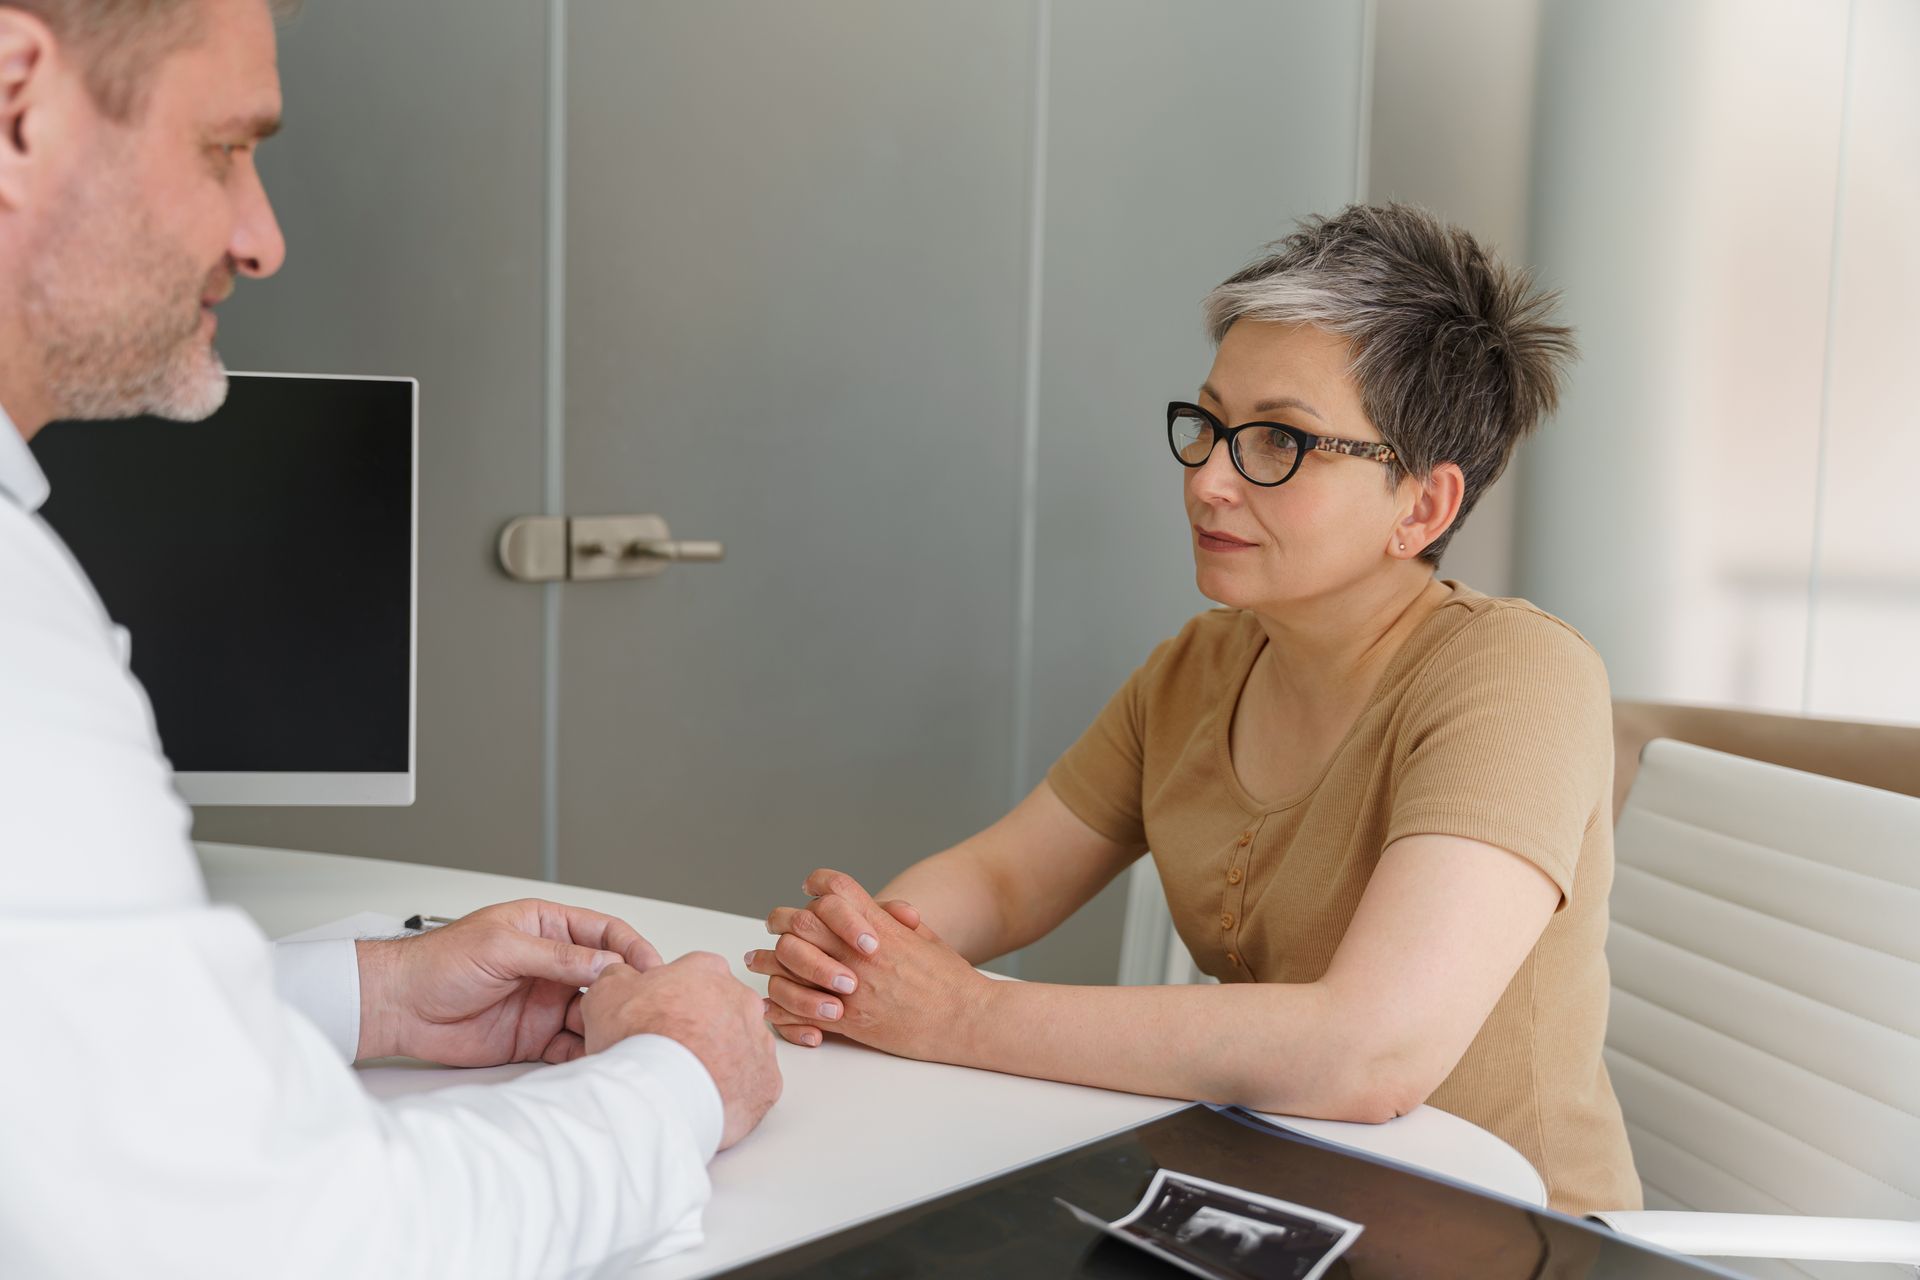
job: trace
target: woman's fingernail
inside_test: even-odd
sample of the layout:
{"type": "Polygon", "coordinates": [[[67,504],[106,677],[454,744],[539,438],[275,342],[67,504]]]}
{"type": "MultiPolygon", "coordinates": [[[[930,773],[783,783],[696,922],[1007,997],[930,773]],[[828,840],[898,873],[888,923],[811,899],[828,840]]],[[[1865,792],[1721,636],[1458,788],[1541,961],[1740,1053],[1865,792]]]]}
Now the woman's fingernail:
{"type": "Polygon", "coordinates": [[[763,1015],[771,1015],[773,1008],[773,1002],[769,999],[763,998],[763,1015]]]}
{"type": "Polygon", "coordinates": [[[839,1005],[833,1002],[822,1002],[819,1006],[819,1017],[828,1020],[835,1020],[840,1017],[841,1009],[839,1005]]]}
{"type": "Polygon", "coordinates": [[[822,1037],[820,1033],[816,1032],[809,1032],[804,1034],[803,1039],[807,1046],[812,1047],[816,1047],[821,1043],[822,1037]]]}
{"type": "Polygon", "coordinates": [[[872,934],[861,934],[856,943],[862,952],[870,954],[877,950],[877,940],[872,934]]]}
{"type": "Polygon", "coordinates": [[[745,965],[749,968],[754,964],[758,954],[758,950],[750,950],[745,953],[744,960],[745,965]]]}
{"type": "Polygon", "coordinates": [[[855,983],[852,977],[845,975],[838,975],[831,982],[832,987],[843,994],[851,994],[855,988],[855,983]]]}

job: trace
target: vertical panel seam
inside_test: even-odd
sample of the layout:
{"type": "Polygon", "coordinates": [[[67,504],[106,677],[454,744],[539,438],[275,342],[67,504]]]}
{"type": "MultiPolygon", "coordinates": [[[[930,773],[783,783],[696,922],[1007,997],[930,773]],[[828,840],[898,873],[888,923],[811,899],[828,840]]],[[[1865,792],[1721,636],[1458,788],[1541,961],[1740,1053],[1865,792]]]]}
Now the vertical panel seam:
{"type": "Polygon", "coordinates": [[[1364,203],[1369,199],[1370,182],[1372,106],[1377,19],[1377,0],[1363,0],[1360,16],[1360,61],[1357,96],[1354,152],[1353,199],[1354,203],[1364,203]]]}
{"type": "MultiPolygon", "coordinates": [[[[565,253],[566,109],[566,0],[548,0],[548,76],[546,104],[545,382],[543,506],[547,516],[565,515],[565,253]]],[[[559,880],[559,802],[561,583],[555,582],[543,586],[542,719],[541,768],[541,875],[550,882],[559,880]]]]}
{"type": "Polygon", "coordinates": [[[1017,803],[1029,785],[1035,644],[1039,416],[1043,301],[1052,0],[1037,0],[1035,22],[1032,136],[1030,149],[1029,222],[1019,489],[1019,522],[1015,615],[1015,644],[1010,803],[1017,803]]]}
{"type": "MultiPolygon", "coordinates": [[[[1016,555],[1013,684],[1008,806],[1017,804],[1029,785],[1031,746],[1037,580],[1036,560],[1039,447],[1039,413],[1049,121],[1052,0],[1037,0],[1035,11],[1028,219],[1027,276],[1019,486],[1019,527],[1016,555]]],[[[1020,976],[1021,958],[1017,951],[1006,959],[1002,969],[1010,976],[1020,976]]]]}
{"type": "Polygon", "coordinates": [[[1818,597],[1820,583],[1826,497],[1827,457],[1830,433],[1841,252],[1843,237],[1848,152],[1853,101],[1853,78],[1859,1],[1849,0],[1842,68],[1842,97],[1829,258],[1829,276],[1814,473],[1814,498],[1807,592],[1807,608],[1803,660],[1802,715],[1812,715],[1816,652],[1818,597]]]}

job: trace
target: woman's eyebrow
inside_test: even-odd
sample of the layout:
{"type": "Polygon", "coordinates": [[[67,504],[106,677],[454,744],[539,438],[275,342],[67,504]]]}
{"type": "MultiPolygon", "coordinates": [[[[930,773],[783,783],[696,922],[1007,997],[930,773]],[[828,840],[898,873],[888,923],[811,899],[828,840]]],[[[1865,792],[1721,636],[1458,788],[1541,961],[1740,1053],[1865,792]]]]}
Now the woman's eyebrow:
{"type": "MultiPolygon", "coordinates": [[[[1261,400],[1252,406],[1250,412],[1256,415],[1286,409],[1299,409],[1322,421],[1328,421],[1325,415],[1303,400],[1290,396],[1283,396],[1261,400]]],[[[1200,395],[1210,398],[1216,402],[1224,404],[1217,392],[1208,384],[1203,384],[1199,391],[1200,395]]]]}

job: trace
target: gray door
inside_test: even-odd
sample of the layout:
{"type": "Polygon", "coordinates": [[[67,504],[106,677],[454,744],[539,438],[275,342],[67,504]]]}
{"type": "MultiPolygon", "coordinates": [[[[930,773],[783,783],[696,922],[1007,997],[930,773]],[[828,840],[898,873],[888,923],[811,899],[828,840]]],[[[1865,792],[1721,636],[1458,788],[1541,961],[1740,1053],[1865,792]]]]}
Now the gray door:
{"type": "MultiPolygon", "coordinates": [[[[495,31],[478,71],[433,54],[427,75],[492,91],[514,82],[512,125],[423,108],[388,54],[356,81],[391,111],[390,132],[457,131],[440,173],[372,173],[398,206],[438,193],[405,217],[462,241],[498,237],[500,261],[437,264],[462,282],[396,323],[417,345],[359,344],[316,364],[288,314],[269,345],[282,366],[422,373],[425,546],[442,539],[439,599],[424,586],[421,799],[414,815],[208,814],[201,835],[478,865],[469,848],[513,846],[522,869],[547,861],[561,879],[751,913],[794,898],[806,870],[836,864],[873,882],[988,823],[1031,786],[1155,642],[1197,609],[1174,466],[1164,455],[1158,405],[1197,386],[1208,362],[1196,305],[1206,289],[1299,215],[1352,199],[1360,172],[1365,6],[1359,3],[986,0],[958,3],[571,0],[561,13],[560,114],[563,367],[542,364],[541,92],[544,42],[518,10],[342,3],[312,8],[285,40],[290,111],[303,120],[295,67],[311,57],[337,78],[390,25],[495,31]],[[543,588],[509,583],[482,563],[500,520],[541,510],[541,393],[550,373],[563,402],[564,508],[573,515],[656,513],[680,536],[725,541],[724,563],[674,566],[656,579],[543,588]],[[496,127],[528,144],[499,175],[451,168],[496,127]],[[512,356],[419,337],[435,327],[519,326],[512,356]],[[540,642],[546,592],[558,591],[555,644],[540,642]],[[546,711],[558,730],[551,761],[540,753],[546,711]]],[[[353,284],[282,283],[384,297],[393,285],[356,257],[378,220],[303,239],[293,203],[331,196],[319,166],[337,159],[291,131],[280,144],[299,180],[275,185],[295,246],[353,284]]],[[[1025,959],[1028,976],[1110,982],[1122,902],[1114,891],[1025,959]]]]}
{"type": "Polygon", "coordinates": [[[563,876],[738,911],[790,900],[813,865],[834,864],[873,879],[990,821],[1007,799],[1014,665],[1033,36],[1031,6],[1016,0],[960,5],[706,3],[689,5],[590,0],[570,6],[568,245],[568,502],[573,511],[657,511],[687,535],[725,541],[725,564],[675,567],[653,583],[568,590],[562,652],[560,831],[563,876]]]}

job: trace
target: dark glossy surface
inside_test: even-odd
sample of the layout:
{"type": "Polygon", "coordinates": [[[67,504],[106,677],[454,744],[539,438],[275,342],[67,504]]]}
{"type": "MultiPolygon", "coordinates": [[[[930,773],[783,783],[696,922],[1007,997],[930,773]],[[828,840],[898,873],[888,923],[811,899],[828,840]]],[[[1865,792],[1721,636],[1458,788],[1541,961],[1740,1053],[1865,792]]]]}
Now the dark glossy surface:
{"type": "Polygon", "coordinates": [[[1057,1195],[1111,1221],[1133,1208],[1157,1169],[1164,1167],[1329,1212],[1364,1224],[1367,1229],[1326,1275],[1354,1280],[1611,1280],[1677,1280],[1728,1273],[1628,1243],[1600,1227],[1477,1192],[1266,1126],[1252,1117],[1196,1107],[733,1271],[731,1277],[832,1277],[836,1280],[895,1280],[907,1277],[1175,1277],[1180,1271],[1082,1225],[1053,1201],[1057,1195]]]}

